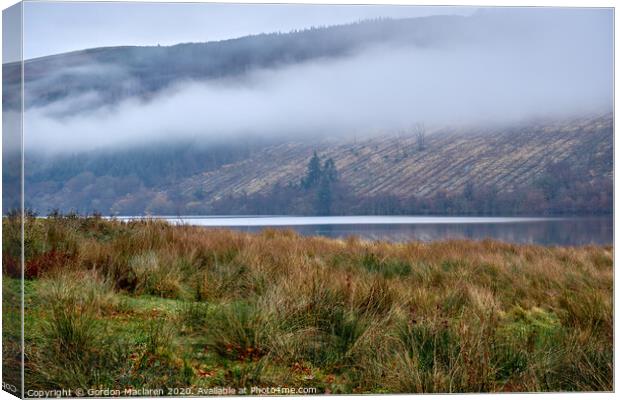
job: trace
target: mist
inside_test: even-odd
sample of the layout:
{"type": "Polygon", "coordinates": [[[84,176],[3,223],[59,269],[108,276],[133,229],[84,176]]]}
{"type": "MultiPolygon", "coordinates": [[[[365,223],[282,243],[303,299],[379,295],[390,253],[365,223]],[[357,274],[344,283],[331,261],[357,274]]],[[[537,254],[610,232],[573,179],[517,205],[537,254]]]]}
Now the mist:
{"type": "MultiPolygon", "coordinates": [[[[269,68],[255,68],[240,75],[208,80],[183,79],[149,97],[133,96],[111,103],[103,101],[104,93],[93,91],[27,108],[24,120],[25,148],[50,153],[60,153],[187,140],[207,140],[257,136],[300,140],[390,133],[405,130],[420,121],[430,127],[510,124],[534,118],[561,118],[611,111],[613,98],[613,70],[612,13],[607,10],[506,10],[499,12],[483,12],[472,16],[477,19],[461,36],[428,45],[410,45],[401,41],[373,43],[339,57],[327,57],[269,68]]],[[[126,76],[128,86],[137,84],[116,65],[96,65],[96,74],[126,76]]]]}

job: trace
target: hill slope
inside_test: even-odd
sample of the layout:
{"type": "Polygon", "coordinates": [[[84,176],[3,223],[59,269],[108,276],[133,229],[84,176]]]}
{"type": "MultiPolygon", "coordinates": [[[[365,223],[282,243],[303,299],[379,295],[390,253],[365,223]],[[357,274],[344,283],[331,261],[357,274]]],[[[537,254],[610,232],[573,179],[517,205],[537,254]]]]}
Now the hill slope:
{"type": "Polygon", "coordinates": [[[315,145],[306,143],[287,143],[265,148],[248,159],[223,166],[217,170],[190,177],[178,185],[181,193],[190,194],[201,188],[212,202],[223,198],[269,192],[276,185],[297,184],[314,150],[323,157],[334,159],[341,180],[347,183],[356,196],[394,195],[400,197],[430,197],[441,191],[456,193],[462,192],[468,183],[478,186],[491,185],[501,192],[512,192],[533,184],[551,164],[566,161],[588,179],[612,178],[612,120],[610,116],[562,122],[480,132],[441,131],[427,136],[425,150],[419,150],[416,137],[411,135],[387,136],[359,141],[324,141],[315,145]]]}
{"type": "MultiPolygon", "coordinates": [[[[96,48],[27,60],[24,65],[25,102],[27,107],[40,107],[66,99],[70,100],[97,92],[98,99],[91,107],[114,103],[135,96],[146,99],[175,83],[190,80],[207,80],[238,76],[256,69],[272,68],[314,60],[347,56],[368,46],[387,43],[414,46],[438,46],[450,42],[460,41],[476,35],[476,21],[460,16],[434,16],[419,18],[368,20],[353,24],[316,28],[286,33],[261,34],[226,40],[201,43],[185,43],[172,46],[127,46],[96,48]]],[[[11,99],[11,94],[20,83],[20,63],[5,64],[3,73],[5,108],[19,105],[18,99],[11,99]]]]}
{"type": "Polygon", "coordinates": [[[334,213],[339,214],[372,213],[471,213],[479,214],[550,213],[591,213],[610,212],[613,180],[613,122],[611,114],[595,117],[483,130],[442,130],[428,133],[422,151],[415,136],[405,133],[361,139],[348,139],[266,142],[253,145],[232,144],[228,147],[187,145],[183,152],[177,147],[164,146],[151,152],[138,148],[120,153],[71,157],[47,164],[37,159],[30,159],[32,173],[26,177],[27,205],[43,213],[55,208],[85,212],[98,211],[123,215],[148,213],[161,214],[259,213],[296,214],[334,213]],[[338,177],[328,188],[330,192],[321,194],[319,188],[303,188],[300,183],[306,174],[309,162],[315,150],[323,163],[329,159],[334,161],[338,177]],[[330,211],[317,211],[316,202],[320,195],[328,197],[330,211]]]}

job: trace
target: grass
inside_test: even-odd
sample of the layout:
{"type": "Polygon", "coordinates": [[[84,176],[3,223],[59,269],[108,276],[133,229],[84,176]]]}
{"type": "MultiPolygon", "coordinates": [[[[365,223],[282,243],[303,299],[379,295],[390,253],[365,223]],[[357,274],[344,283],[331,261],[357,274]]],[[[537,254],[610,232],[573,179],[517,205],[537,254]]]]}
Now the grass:
{"type": "MultiPolygon", "coordinates": [[[[613,252],[611,246],[551,247],[506,244],[492,241],[452,241],[402,244],[299,236],[292,231],[266,230],[259,234],[171,225],[155,221],[124,222],[59,216],[47,219],[28,218],[26,228],[26,386],[32,389],[54,389],[72,387],[122,389],[130,388],[313,387],[320,393],[600,391],[613,391],[613,252]]],[[[18,298],[12,247],[17,220],[3,219],[4,249],[4,299],[18,298]]],[[[5,349],[13,352],[16,326],[6,317],[5,349]]]]}

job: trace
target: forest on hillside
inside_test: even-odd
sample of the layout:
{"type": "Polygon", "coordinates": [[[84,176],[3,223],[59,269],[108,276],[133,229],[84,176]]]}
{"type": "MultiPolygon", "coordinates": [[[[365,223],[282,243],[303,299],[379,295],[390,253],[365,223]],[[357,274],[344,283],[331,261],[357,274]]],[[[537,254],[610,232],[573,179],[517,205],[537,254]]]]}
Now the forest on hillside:
{"type": "MultiPolygon", "coordinates": [[[[138,96],[146,100],[176,82],[187,80],[208,80],[242,76],[253,70],[280,67],[312,60],[345,57],[373,44],[390,42],[395,44],[422,45],[440,44],[448,40],[459,40],[455,32],[475,32],[475,22],[459,16],[439,16],[439,17],[367,20],[350,24],[325,27],[315,27],[283,33],[266,33],[226,40],[202,43],[182,43],[172,46],[126,46],[97,48],[33,59],[25,63],[25,73],[26,107],[38,107],[94,92],[99,95],[97,105],[114,103],[132,96],[138,96]]],[[[4,91],[7,101],[4,107],[17,108],[20,103],[9,95],[20,83],[20,63],[6,64],[3,69],[4,91]]]]}
{"type": "Polygon", "coordinates": [[[189,215],[281,214],[290,215],[590,215],[611,214],[613,205],[613,181],[604,177],[591,178],[566,160],[549,164],[538,178],[530,184],[510,192],[502,191],[492,184],[477,184],[473,180],[466,183],[462,191],[456,192],[441,190],[426,196],[399,196],[394,194],[356,195],[353,187],[341,178],[334,159],[323,157],[315,152],[308,162],[304,172],[297,179],[284,184],[277,183],[268,190],[253,194],[229,195],[212,202],[200,187],[189,193],[161,189],[173,187],[175,182],[193,171],[216,170],[220,166],[255,151],[252,145],[232,151],[230,147],[223,147],[211,152],[202,152],[190,147],[162,154],[145,152],[139,157],[82,158],[76,157],[63,160],[55,169],[36,171],[28,182],[39,182],[25,188],[34,196],[26,198],[26,207],[42,215],[54,211],[86,213],[98,212],[107,215],[189,215]],[[62,197],[61,201],[44,207],[33,188],[53,192],[62,197]],[[179,166],[178,159],[184,162],[179,166]]]}
{"type": "MultiPolygon", "coordinates": [[[[498,131],[389,136],[356,140],[292,142],[274,138],[245,138],[198,142],[189,141],[49,156],[26,153],[25,206],[41,215],[55,211],[85,214],[96,212],[106,215],[445,215],[610,215],[613,209],[613,124],[609,115],[595,118],[502,129],[498,131]]],[[[6,168],[3,179],[8,182],[17,170],[6,168]]],[[[12,207],[5,202],[4,214],[12,207]]]]}
{"type": "Polygon", "coordinates": [[[611,214],[613,210],[613,183],[606,179],[586,180],[566,161],[550,164],[542,176],[531,185],[519,191],[502,193],[493,185],[476,185],[468,182],[462,192],[456,193],[441,191],[427,197],[399,197],[391,194],[361,197],[353,195],[352,188],[344,182],[339,181],[331,159],[326,160],[322,169],[317,173],[316,163],[313,158],[309,163],[306,176],[302,178],[301,185],[275,186],[270,193],[238,197],[229,197],[216,202],[208,212],[214,214],[291,214],[314,215],[602,215],[611,214]]]}

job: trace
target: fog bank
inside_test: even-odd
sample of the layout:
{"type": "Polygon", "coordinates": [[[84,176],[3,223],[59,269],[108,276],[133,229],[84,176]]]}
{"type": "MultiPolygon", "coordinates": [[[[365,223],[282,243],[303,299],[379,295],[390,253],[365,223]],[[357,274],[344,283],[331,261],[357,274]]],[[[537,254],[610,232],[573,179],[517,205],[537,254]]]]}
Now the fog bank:
{"type": "MultiPolygon", "coordinates": [[[[345,57],[327,58],[275,68],[252,70],[241,76],[203,81],[182,81],[148,99],[131,98],[112,104],[97,103],[100,93],[92,92],[27,110],[24,123],[26,146],[31,149],[58,152],[86,150],[114,146],[126,146],[188,138],[208,139],[250,135],[299,138],[387,133],[408,128],[419,121],[431,126],[509,123],[536,117],[559,118],[611,110],[613,97],[613,77],[612,16],[611,12],[592,10],[558,16],[554,12],[541,13],[508,10],[498,14],[490,13],[478,15],[480,25],[466,37],[433,46],[411,46],[401,43],[374,44],[345,57]]],[[[115,65],[110,72],[121,75],[115,65]]]]}

